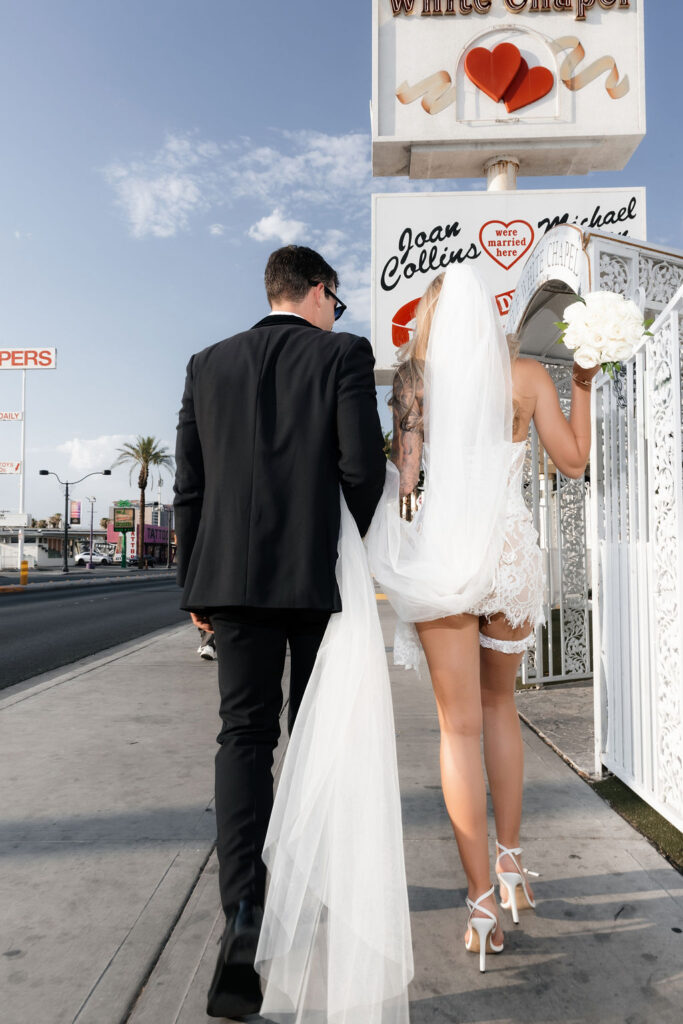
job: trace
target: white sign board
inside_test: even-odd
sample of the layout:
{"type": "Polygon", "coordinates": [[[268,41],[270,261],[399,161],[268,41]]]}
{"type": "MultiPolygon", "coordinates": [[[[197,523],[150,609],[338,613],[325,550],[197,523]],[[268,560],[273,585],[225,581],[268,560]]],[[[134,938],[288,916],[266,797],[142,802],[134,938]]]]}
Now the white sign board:
{"type": "Polygon", "coordinates": [[[23,411],[0,411],[0,422],[21,422],[23,419],[23,411]]]}
{"type": "Polygon", "coordinates": [[[56,348],[4,348],[0,347],[0,370],[33,369],[56,369],[56,348]]]}
{"type": "Polygon", "coordinates": [[[0,462],[0,475],[19,475],[21,472],[21,462],[16,462],[14,461],[10,462],[4,461],[6,462],[0,462]]]}
{"type": "Polygon", "coordinates": [[[396,349],[410,338],[417,303],[432,278],[452,264],[467,262],[485,280],[502,318],[507,316],[527,257],[548,231],[559,224],[569,225],[588,233],[601,230],[638,238],[646,237],[645,189],[625,189],[397,194],[377,194],[373,196],[373,292],[372,333],[377,369],[389,369],[396,361],[396,349]]]}
{"type": "Polygon", "coordinates": [[[5,527],[22,528],[29,527],[32,519],[31,515],[27,513],[14,513],[0,510],[0,528],[5,527]]]}
{"type": "MultiPolygon", "coordinates": [[[[409,175],[417,178],[482,177],[485,161],[508,154],[518,159],[522,175],[574,174],[622,169],[645,134],[645,86],[643,0],[373,0],[373,172],[377,175],[409,175]]],[[[674,14],[668,10],[661,15],[673,21],[674,14]]]]}

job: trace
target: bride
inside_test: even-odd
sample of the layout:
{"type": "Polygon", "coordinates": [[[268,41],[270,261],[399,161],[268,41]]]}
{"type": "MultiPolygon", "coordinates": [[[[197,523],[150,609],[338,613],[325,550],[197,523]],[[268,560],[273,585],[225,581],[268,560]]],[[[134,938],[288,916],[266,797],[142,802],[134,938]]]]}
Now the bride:
{"type": "Polygon", "coordinates": [[[522,496],[522,470],[531,419],[555,467],[570,478],[582,475],[590,451],[590,387],[599,367],[589,371],[573,365],[571,419],[564,418],[551,377],[537,361],[518,358],[514,338],[508,350],[493,305],[482,283],[469,268],[450,269],[431,282],[418,306],[415,336],[402,352],[393,387],[393,465],[367,538],[370,567],[399,615],[394,661],[416,669],[423,649],[435,694],[441,734],[440,762],[443,792],[468,884],[466,949],[480,954],[480,970],[485,970],[485,952],[503,952],[503,935],[490,876],[485,783],[480,751],[481,734],[497,834],[495,867],[502,905],[518,924],[518,910],[536,907],[519,844],[522,809],[523,743],[514,699],[515,679],[524,651],[533,644],[535,628],[542,623],[543,578],[538,538],[522,496]],[[423,466],[425,475],[423,503],[412,524],[398,517],[398,499],[413,492],[423,466]]]}

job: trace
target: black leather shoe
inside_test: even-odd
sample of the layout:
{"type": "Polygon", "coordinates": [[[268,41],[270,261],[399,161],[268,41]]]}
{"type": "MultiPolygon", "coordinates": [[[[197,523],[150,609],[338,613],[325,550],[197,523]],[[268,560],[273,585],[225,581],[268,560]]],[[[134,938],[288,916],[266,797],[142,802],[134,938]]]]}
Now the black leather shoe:
{"type": "Polygon", "coordinates": [[[207,1015],[215,1017],[242,1017],[259,1012],[262,1000],[259,976],[253,967],[263,915],[262,907],[243,899],[228,918],[222,938],[219,955],[207,999],[207,1015]]]}

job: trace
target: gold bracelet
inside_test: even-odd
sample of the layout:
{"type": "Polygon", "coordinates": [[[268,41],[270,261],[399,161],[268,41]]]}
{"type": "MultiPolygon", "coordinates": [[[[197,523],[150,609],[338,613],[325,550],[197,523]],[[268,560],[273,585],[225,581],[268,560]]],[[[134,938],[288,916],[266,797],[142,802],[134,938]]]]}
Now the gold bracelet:
{"type": "Polygon", "coordinates": [[[572,378],[573,382],[577,384],[580,388],[586,390],[590,390],[592,383],[592,377],[587,380],[577,377],[575,373],[572,373],[572,378]]]}

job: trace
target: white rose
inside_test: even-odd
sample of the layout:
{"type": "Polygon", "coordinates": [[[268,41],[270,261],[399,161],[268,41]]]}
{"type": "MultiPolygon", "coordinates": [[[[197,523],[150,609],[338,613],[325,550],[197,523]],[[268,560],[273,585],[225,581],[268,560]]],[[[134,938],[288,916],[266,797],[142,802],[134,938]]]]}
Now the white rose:
{"type": "Polygon", "coordinates": [[[601,354],[599,349],[586,344],[578,348],[574,353],[574,361],[580,366],[585,369],[591,368],[601,363],[601,354]]]}
{"type": "Polygon", "coordinates": [[[602,336],[607,342],[614,341],[623,341],[627,336],[627,324],[621,319],[614,317],[605,320],[601,327],[601,332],[602,336]]]}
{"type": "Polygon", "coordinates": [[[563,313],[563,320],[569,324],[573,324],[579,322],[585,322],[587,309],[585,304],[583,302],[577,301],[566,307],[563,313]]]}
{"type": "Polygon", "coordinates": [[[615,341],[606,346],[602,346],[600,362],[620,362],[628,360],[633,356],[633,346],[626,341],[615,341]]]}
{"type": "Polygon", "coordinates": [[[603,291],[592,292],[585,296],[586,304],[589,309],[593,312],[600,310],[617,310],[623,301],[621,296],[615,293],[603,291]]]}

